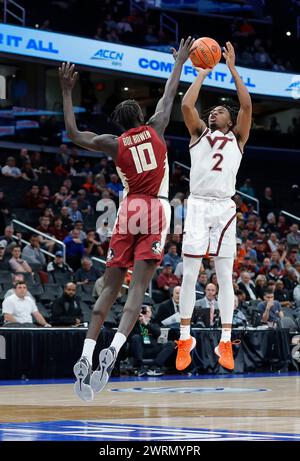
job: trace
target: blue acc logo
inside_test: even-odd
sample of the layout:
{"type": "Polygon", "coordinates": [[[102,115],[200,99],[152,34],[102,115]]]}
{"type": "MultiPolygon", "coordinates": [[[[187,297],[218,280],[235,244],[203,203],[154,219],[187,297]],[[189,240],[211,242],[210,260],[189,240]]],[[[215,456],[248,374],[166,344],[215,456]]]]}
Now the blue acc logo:
{"type": "Polygon", "coordinates": [[[300,99],[300,78],[299,76],[295,76],[294,78],[293,76],[292,82],[288,87],[286,90],[286,91],[290,91],[293,98],[296,99],[300,99]]]}
{"type": "Polygon", "coordinates": [[[124,53],[108,49],[100,49],[90,58],[94,60],[111,61],[112,64],[116,66],[121,66],[124,55],[124,53]]]}

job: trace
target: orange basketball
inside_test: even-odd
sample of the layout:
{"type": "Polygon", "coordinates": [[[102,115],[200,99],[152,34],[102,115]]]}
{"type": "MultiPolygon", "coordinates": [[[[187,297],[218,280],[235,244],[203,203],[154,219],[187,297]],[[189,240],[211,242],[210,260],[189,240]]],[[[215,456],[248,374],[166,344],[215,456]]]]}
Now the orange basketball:
{"type": "Polygon", "coordinates": [[[193,45],[192,49],[190,53],[190,58],[192,62],[195,67],[199,67],[204,69],[213,67],[218,64],[221,58],[222,54],[221,49],[218,43],[214,39],[207,37],[203,37],[196,40],[193,45]]]}

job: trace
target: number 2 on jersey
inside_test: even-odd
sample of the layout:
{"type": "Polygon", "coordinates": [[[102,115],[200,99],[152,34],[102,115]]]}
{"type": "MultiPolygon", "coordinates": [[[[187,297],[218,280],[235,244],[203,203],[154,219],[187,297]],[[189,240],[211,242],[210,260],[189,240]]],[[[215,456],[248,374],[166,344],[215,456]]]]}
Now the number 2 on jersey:
{"type": "Polygon", "coordinates": [[[155,156],[152,145],[149,141],[148,143],[144,143],[137,146],[131,147],[130,150],[132,154],[136,169],[137,173],[142,173],[157,168],[157,164],[155,156]],[[147,159],[145,153],[147,150],[150,162],[148,164],[147,159]]]}
{"type": "Polygon", "coordinates": [[[214,166],[213,165],[212,171],[222,171],[222,167],[220,167],[221,163],[222,163],[224,158],[222,154],[220,153],[216,153],[213,155],[213,159],[214,158],[218,159],[214,166]]]}

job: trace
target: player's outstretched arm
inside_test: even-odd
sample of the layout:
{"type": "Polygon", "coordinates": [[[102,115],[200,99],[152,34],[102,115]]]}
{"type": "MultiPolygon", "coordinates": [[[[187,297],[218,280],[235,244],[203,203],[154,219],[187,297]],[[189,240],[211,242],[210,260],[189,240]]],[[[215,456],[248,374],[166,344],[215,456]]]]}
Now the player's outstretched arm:
{"type": "Polygon", "coordinates": [[[252,121],[252,105],[251,98],[247,89],[239,75],[235,67],[235,55],[234,48],[230,42],[226,42],[226,46],[223,50],[223,56],[230,71],[234,80],[240,105],[240,109],[238,114],[237,121],[236,125],[234,130],[239,139],[239,143],[244,146],[248,139],[252,121]]]}
{"type": "Polygon", "coordinates": [[[85,131],[80,131],[78,130],[74,113],[72,99],[72,91],[78,78],[78,72],[74,71],[75,66],[73,65],[62,63],[62,65],[59,69],[59,73],[63,99],[64,116],[67,133],[72,142],[86,149],[94,151],[102,151],[115,158],[117,154],[117,137],[110,134],[97,135],[96,133],[85,131]]]}
{"type": "Polygon", "coordinates": [[[159,101],[156,107],[155,114],[151,118],[148,123],[155,128],[159,135],[163,136],[165,130],[168,124],[174,100],[177,93],[178,86],[183,65],[187,60],[189,56],[194,41],[195,40],[188,36],[187,40],[182,39],[178,51],[173,48],[172,50],[175,62],[172,72],[169,77],[166,83],[164,93],[162,97],[159,101]]]}
{"type": "Polygon", "coordinates": [[[192,138],[193,137],[199,137],[206,127],[205,122],[201,119],[197,110],[195,106],[199,95],[200,90],[205,79],[212,69],[206,69],[196,68],[198,75],[185,94],[183,98],[181,106],[184,120],[187,127],[192,138]]]}

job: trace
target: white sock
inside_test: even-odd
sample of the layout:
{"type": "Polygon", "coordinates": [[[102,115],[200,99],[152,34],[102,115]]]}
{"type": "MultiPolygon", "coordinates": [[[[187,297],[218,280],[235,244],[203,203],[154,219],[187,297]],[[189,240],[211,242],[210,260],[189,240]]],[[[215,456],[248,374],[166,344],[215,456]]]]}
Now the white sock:
{"type": "Polygon", "coordinates": [[[180,325],[180,340],[186,340],[190,338],[190,325],[180,325]]]}
{"type": "Polygon", "coordinates": [[[127,339],[125,335],[121,333],[117,332],[115,335],[111,344],[111,346],[115,348],[117,353],[118,354],[121,348],[125,343],[127,339]]]}
{"type": "Polygon", "coordinates": [[[220,341],[225,342],[231,341],[231,331],[233,330],[226,328],[227,329],[223,328],[222,328],[222,333],[220,341]]]}
{"type": "Polygon", "coordinates": [[[86,357],[92,367],[92,359],[94,350],[96,345],[96,341],[92,339],[85,339],[82,353],[82,357],[86,357]]]}

